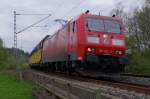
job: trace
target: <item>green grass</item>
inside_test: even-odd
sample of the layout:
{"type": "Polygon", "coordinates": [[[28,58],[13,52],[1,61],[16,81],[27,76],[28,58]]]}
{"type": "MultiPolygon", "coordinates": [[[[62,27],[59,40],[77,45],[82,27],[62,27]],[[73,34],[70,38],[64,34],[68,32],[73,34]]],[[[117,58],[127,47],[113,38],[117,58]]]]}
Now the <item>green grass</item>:
{"type": "Polygon", "coordinates": [[[22,81],[17,80],[14,78],[10,76],[3,73],[0,73],[0,99],[33,99],[32,94],[32,85],[29,83],[22,81]]]}

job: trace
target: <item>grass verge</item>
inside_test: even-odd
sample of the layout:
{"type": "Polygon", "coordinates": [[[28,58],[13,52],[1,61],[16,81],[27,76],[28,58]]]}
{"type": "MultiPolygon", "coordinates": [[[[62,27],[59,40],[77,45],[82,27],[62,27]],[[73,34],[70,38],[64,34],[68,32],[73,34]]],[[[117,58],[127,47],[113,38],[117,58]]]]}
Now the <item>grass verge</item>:
{"type": "Polygon", "coordinates": [[[32,84],[29,83],[24,81],[20,81],[14,78],[13,77],[2,72],[0,72],[0,99],[33,99],[32,94],[32,84]]]}

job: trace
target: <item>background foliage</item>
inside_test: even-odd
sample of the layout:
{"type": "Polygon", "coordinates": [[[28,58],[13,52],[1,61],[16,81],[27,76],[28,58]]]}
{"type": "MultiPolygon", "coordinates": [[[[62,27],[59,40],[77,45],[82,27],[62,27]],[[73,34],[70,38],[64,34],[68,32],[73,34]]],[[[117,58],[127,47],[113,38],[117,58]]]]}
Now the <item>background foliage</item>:
{"type": "Polygon", "coordinates": [[[122,2],[119,2],[116,6],[116,8],[112,10],[111,14],[114,13],[122,18],[123,18],[123,22],[125,23],[126,29],[126,33],[127,37],[126,37],[128,44],[128,56],[130,61],[130,65],[127,68],[127,72],[130,72],[143,74],[150,75],[150,1],[148,0],[147,0],[143,6],[142,8],[137,8],[131,13],[125,12],[125,10],[122,2]]]}
{"type": "Polygon", "coordinates": [[[9,48],[4,48],[3,46],[3,42],[1,38],[0,41],[0,71],[3,70],[11,69],[15,69],[20,70],[26,67],[27,67],[27,58],[28,54],[21,50],[17,49],[9,48]],[[17,50],[18,54],[18,55],[17,62],[14,54],[14,50],[17,50]]]}

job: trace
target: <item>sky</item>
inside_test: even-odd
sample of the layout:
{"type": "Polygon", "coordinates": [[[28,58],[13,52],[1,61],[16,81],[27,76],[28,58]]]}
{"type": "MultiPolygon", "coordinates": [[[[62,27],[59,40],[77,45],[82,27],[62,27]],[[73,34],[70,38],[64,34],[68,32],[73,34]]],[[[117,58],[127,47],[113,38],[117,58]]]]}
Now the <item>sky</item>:
{"type": "MultiPolygon", "coordinates": [[[[90,13],[95,14],[101,13],[101,15],[106,15],[104,16],[110,15],[110,12],[115,6],[118,2],[122,2],[122,3],[124,7],[127,12],[132,12],[135,8],[140,7],[141,7],[145,0],[0,0],[1,1],[0,6],[0,38],[2,38],[4,42],[4,46],[9,48],[13,47],[13,27],[14,29],[13,22],[14,18],[13,13],[13,11],[15,11],[19,14],[51,14],[51,16],[45,20],[35,26],[44,26],[46,25],[48,27],[32,27],[25,31],[24,31],[17,35],[18,39],[18,48],[19,48],[27,52],[30,52],[38,43],[41,39],[47,35],[51,35],[55,33],[60,27],[61,29],[61,24],[57,22],[53,21],[57,19],[62,19],[69,20],[78,15],[84,12],[88,9],[90,10],[90,13]]],[[[46,15],[17,15],[17,31],[19,31],[34,23],[43,18],[47,16],[46,15]]]]}

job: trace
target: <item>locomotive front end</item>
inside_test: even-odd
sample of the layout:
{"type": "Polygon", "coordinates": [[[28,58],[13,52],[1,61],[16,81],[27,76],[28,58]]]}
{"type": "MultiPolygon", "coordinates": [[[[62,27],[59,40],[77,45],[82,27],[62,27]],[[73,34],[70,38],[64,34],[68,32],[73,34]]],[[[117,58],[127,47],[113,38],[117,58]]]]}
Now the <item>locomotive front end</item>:
{"type": "Polygon", "coordinates": [[[106,70],[117,71],[123,71],[124,69],[125,63],[124,58],[126,55],[125,56],[126,45],[124,31],[124,27],[120,18],[114,17],[96,16],[89,16],[91,17],[86,17],[85,21],[86,31],[86,58],[87,62],[91,62],[93,64],[94,62],[99,65],[100,65],[106,69],[106,70]]]}

